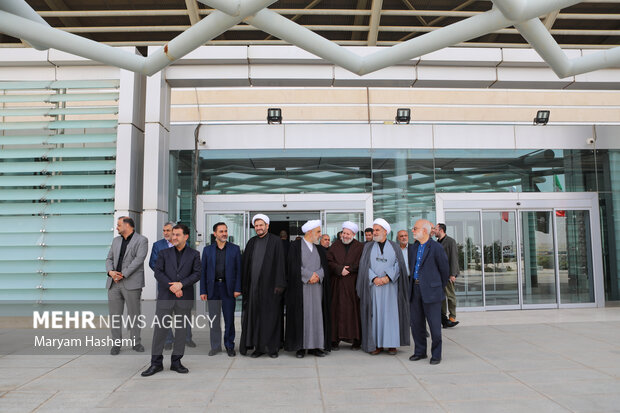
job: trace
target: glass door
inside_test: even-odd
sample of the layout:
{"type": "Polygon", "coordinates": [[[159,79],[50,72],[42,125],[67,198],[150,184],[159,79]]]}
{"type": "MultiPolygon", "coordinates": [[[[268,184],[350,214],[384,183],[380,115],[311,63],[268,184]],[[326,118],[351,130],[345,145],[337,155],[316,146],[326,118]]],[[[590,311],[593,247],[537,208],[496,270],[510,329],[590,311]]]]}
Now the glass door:
{"type": "Polygon", "coordinates": [[[520,227],[521,238],[519,255],[522,269],[522,292],[523,306],[543,307],[547,304],[552,304],[553,307],[557,306],[557,287],[555,255],[554,228],[552,216],[553,211],[542,211],[520,211],[521,220],[520,227]]]}
{"type": "Polygon", "coordinates": [[[327,211],[323,211],[322,218],[323,226],[322,233],[329,235],[332,243],[336,240],[337,235],[342,229],[342,223],[345,221],[350,221],[354,223],[358,226],[359,230],[356,236],[356,240],[363,242],[364,240],[364,212],[347,212],[327,211]]]}
{"type": "Polygon", "coordinates": [[[483,234],[483,268],[485,304],[486,307],[518,308],[520,304],[519,291],[519,276],[517,258],[517,222],[516,211],[486,211],[481,211],[483,234]]]}
{"type": "Polygon", "coordinates": [[[215,239],[213,235],[213,226],[217,223],[222,222],[226,224],[228,228],[228,241],[239,246],[243,252],[246,244],[246,212],[210,212],[205,214],[204,245],[209,245],[215,242],[215,239]]]}

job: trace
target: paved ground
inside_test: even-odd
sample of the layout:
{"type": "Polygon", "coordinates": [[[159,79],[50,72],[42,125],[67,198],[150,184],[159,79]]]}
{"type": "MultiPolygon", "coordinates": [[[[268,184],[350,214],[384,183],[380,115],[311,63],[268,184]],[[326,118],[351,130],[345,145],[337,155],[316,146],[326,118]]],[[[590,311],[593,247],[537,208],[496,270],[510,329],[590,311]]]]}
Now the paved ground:
{"type": "MultiPolygon", "coordinates": [[[[218,356],[188,355],[182,360],[191,373],[183,375],[167,370],[152,377],[142,378],[139,373],[148,366],[149,357],[125,350],[118,356],[0,356],[0,412],[149,412],[181,409],[185,412],[220,411],[293,411],[312,412],[365,411],[485,412],[620,412],[620,307],[609,307],[602,309],[577,309],[460,313],[461,326],[444,331],[444,358],[439,366],[430,366],[427,360],[409,362],[411,348],[401,348],[397,356],[381,355],[375,357],[345,348],[322,359],[311,357],[299,360],[289,353],[282,354],[278,359],[218,356]]],[[[208,337],[197,336],[198,346],[207,346],[208,337]]]]}

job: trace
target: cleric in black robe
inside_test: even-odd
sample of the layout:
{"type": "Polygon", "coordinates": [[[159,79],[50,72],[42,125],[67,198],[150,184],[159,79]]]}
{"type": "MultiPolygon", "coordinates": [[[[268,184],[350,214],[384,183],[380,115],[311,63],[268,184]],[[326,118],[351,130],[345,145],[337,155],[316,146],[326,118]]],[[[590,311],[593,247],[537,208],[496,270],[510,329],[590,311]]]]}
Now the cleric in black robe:
{"type": "Polygon", "coordinates": [[[310,354],[320,357],[325,355],[324,351],[331,351],[330,283],[328,262],[325,248],[318,244],[320,237],[320,220],[313,220],[306,223],[302,228],[305,234],[303,239],[292,241],[287,261],[287,289],[285,294],[286,312],[286,330],[284,347],[286,351],[295,351],[298,358],[304,358],[307,349],[310,354]],[[322,268],[322,279],[313,284],[310,274],[320,273],[322,268]],[[305,243],[314,244],[311,251],[305,243]],[[305,275],[302,269],[302,264],[305,269],[305,275]]]}
{"type": "Polygon", "coordinates": [[[257,234],[248,241],[242,259],[242,330],[240,346],[240,353],[246,355],[248,349],[255,349],[251,356],[255,358],[267,353],[273,358],[277,357],[281,342],[282,314],[281,307],[284,291],[286,287],[285,270],[285,258],[283,254],[282,242],[278,236],[268,233],[269,218],[262,214],[257,214],[251,219],[257,234]]]}

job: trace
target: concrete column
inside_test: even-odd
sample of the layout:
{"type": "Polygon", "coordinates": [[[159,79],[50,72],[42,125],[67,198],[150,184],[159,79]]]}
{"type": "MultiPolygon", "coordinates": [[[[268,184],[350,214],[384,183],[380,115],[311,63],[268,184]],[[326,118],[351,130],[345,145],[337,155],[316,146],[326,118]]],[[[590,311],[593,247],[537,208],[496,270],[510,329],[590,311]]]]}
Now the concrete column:
{"type": "MultiPolygon", "coordinates": [[[[145,139],[144,156],[142,234],[149,238],[149,254],[147,258],[147,263],[153,243],[162,238],[162,226],[168,219],[169,169],[170,103],[171,89],[165,79],[163,71],[148,78],[146,84],[145,139]]],[[[152,270],[146,265],[145,270],[145,281],[146,285],[142,295],[143,299],[156,299],[156,284],[152,270]]]]}
{"type": "Polygon", "coordinates": [[[115,184],[115,218],[122,216],[131,216],[136,223],[136,230],[140,231],[140,226],[142,211],[143,150],[144,146],[144,97],[145,77],[126,70],[120,70],[119,109],[117,135],[117,150],[115,184]]]}

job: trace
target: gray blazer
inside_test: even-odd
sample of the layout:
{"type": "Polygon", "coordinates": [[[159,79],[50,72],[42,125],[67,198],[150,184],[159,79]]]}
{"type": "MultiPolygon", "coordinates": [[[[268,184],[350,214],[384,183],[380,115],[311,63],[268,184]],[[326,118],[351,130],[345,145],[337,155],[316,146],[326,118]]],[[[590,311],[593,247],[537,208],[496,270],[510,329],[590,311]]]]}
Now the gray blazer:
{"type": "Polygon", "coordinates": [[[456,241],[452,238],[446,235],[440,243],[443,247],[448,257],[449,264],[450,270],[449,275],[455,277],[460,275],[458,258],[458,249],[456,241]]]}
{"type": "MultiPolygon", "coordinates": [[[[148,239],[135,232],[126,248],[125,255],[123,260],[121,273],[123,274],[123,279],[120,281],[126,289],[131,290],[139,289],[143,288],[145,284],[144,279],[144,262],[146,258],[148,250],[148,239]]],[[[106,274],[110,271],[115,270],[119,257],[120,250],[122,242],[122,236],[116,236],[113,241],[106,260],[106,274]]],[[[108,275],[106,286],[107,290],[111,287],[113,280],[108,275]]]]}

